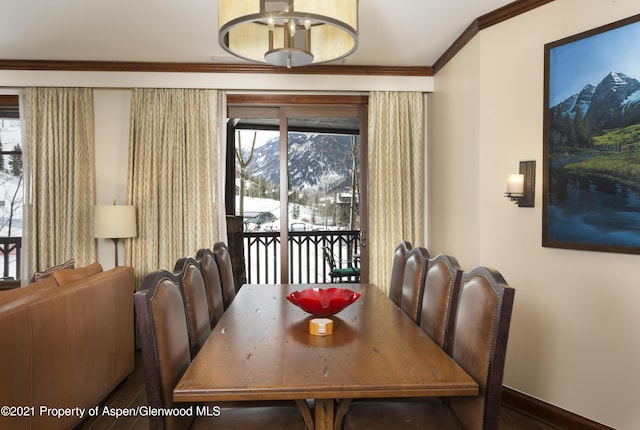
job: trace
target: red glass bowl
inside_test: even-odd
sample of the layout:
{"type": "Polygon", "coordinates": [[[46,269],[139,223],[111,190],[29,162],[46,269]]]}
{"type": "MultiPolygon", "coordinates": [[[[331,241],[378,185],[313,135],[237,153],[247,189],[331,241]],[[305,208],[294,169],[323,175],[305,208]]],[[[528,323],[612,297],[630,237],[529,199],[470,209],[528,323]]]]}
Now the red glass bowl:
{"type": "Polygon", "coordinates": [[[311,288],[300,291],[296,291],[289,294],[286,297],[290,302],[307,312],[315,316],[324,317],[335,315],[360,298],[360,294],[348,289],[334,287],[326,289],[316,288],[311,288]]]}

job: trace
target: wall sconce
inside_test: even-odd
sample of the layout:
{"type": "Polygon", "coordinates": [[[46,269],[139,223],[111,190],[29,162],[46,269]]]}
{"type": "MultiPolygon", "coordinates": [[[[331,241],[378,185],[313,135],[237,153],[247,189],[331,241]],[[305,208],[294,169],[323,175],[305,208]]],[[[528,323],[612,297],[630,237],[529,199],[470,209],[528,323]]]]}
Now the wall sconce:
{"type": "Polygon", "coordinates": [[[507,181],[507,191],[504,196],[507,197],[516,203],[520,207],[534,207],[535,195],[535,160],[533,161],[521,161],[519,167],[519,174],[513,174],[508,176],[507,181]]]}

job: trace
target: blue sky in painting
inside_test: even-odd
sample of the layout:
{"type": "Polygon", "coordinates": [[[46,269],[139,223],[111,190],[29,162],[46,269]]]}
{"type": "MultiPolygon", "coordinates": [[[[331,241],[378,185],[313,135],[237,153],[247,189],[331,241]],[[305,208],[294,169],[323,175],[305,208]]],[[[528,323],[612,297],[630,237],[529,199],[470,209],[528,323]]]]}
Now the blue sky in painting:
{"type": "Polygon", "coordinates": [[[551,108],[572,95],[580,92],[585,85],[590,84],[595,86],[611,71],[622,73],[630,77],[640,80],[640,21],[612,30],[550,49],[549,78],[549,102],[551,108]]]}

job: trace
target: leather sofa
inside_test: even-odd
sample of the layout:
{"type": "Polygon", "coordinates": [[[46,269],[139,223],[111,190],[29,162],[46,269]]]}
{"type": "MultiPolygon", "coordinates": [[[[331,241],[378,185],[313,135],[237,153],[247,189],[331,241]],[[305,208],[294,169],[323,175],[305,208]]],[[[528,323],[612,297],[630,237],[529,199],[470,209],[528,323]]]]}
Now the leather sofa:
{"type": "Polygon", "coordinates": [[[48,278],[14,290],[0,291],[0,395],[0,406],[7,406],[0,415],[0,429],[69,429],[80,420],[80,411],[86,416],[90,408],[95,406],[121,381],[134,369],[134,331],[133,308],[134,276],[132,267],[117,267],[104,272],[98,262],[82,268],[57,270],[48,278]]]}

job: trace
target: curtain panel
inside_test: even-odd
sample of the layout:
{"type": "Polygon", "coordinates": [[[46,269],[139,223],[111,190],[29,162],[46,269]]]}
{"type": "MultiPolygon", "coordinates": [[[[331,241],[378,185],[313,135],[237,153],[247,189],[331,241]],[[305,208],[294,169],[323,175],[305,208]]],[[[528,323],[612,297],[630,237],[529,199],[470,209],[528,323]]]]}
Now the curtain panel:
{"type": "Polygon", "coordinates": [[[86,88],[27,88],[25,96],[25,106],[28,147],[27,151],[28,217],[28,265],[30,273],[56,265],[73,258],[79,267],[94,262],[97,254],[93,234],[93,215],[95,196],[93,90],[86,88]]]}
{"type": "Polygon", "coordinates": [[[199,248],[212,247],[218,236],[218,220],[216,206],[216,198],[218,167],[218,137],[217,90],[157,89],[134,89],[132,93],[129,148],[128,203],[137,207],[138,236],[127,242],[127,260],[135,269],[137,286],[146,273],[161,269],[172,270],[177,259],[186,256],[194,256],[199,248]]]}
{"type": "Polygon", "coordinates": [[[424,104],[422,92],[372,92],[369,96],[368,127],[369,149],[368,153],[369,169],[369,233],[368,242],[370,257],[370,282],[377,284],[381,289],[388,291],[391,274],[392,256],[396,245],[402,240],[409,240],[414,246],[422,244],[424,228],[423,224],[424,154],[424,104]]]}

